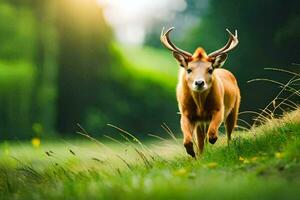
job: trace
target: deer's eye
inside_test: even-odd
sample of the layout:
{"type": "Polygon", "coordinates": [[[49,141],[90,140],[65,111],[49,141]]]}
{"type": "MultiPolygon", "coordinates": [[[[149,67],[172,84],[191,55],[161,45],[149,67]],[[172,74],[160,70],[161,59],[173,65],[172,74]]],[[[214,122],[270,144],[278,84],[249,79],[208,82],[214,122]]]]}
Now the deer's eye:
{"type": "Polygon", "coordinates": [[[187,72],[188,74],[192,72],[192,70],[191,69],[187,69],[187,72]]]}
{"type": "Polygon", "coordinates": [[[208,73],[211,74],[213,73],[213,68],[211,66],[208,70],[208,73]]]}

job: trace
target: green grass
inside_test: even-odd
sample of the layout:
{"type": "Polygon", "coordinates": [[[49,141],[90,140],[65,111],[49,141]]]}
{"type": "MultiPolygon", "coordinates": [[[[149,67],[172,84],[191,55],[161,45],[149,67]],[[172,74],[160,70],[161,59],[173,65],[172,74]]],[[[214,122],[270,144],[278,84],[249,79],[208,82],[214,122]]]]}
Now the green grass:
{"type": "Polygon", "coordinates": [[[127,60],[131,63],[134,68],[142,70],[147,70],[156,71],[162,73],[166,75],[177,77],[178,71],[179,66],[177,64],[175,60],[170,52],[166,50],[157,49],[150,47],[140,47],[124,46],[120,46],[119,48],[121,52],[127,60]]]}
{"type": "Polygon", "coordinates": [[[181,140],[169,139],[166,133],[166,139],[142,143],[128,135],[124,133],[124,141],[107,142],[101,143],[93,141],[71,141],[49,142],[43,141],[39,148],[32,147],[30,143],[3,143],[0,147],[0,199],[7,199],[207,199],[299,199],[300,189],[300,111],[299,109],[282,118],[271,120],[264,125],[245,132],[234,132],[234,137],[229,147],[227,147],[225,137],[221,137],[215,145],[206,144],[206,149],[203,155],[196,160],[187,156],[181,144],[181,140]]]}
{"type": "Polygon", "coordinates": [[[177,79],[179,66],[176,62],[171,53],[165,50],[156,49],[149,47],[141,47],[123,46],[119,44],[114,44],[113,48],[117,50],[121,55],[127,71],[133,75],[133,76],[142,80],[152,80],[160,84],[169,89],[174,90],[174,88],[177,83],[177,79]]]}

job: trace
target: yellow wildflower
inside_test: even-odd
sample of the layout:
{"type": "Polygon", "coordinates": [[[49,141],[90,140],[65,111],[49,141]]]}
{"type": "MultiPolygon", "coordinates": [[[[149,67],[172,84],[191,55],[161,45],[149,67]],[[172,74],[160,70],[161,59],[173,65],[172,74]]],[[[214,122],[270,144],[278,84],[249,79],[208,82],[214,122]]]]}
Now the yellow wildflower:
{"type": "Polygon", "coordinates": [[[278,159],[282,159],[284,157],[284,153],[280,152],[276,152],[275,155],[276,158],[278,159]]]}
{"type": "Polygon", "coordinates": [[[245,164],[249,164],[251,162],[247,159],[246,159],[242,162],[245,164]]]}
{"type": "Polygon", "coordinates": [[[214,162],[210,162],[212,163],[208,163],[207,166],[208,168],[213,169],[217,167],[218,163],[214,162]]]}
{"type": "Polygon", "coordinates": [[[251,162],[246,158],[244,158],[240,156],[239,159],[242,163],[247,164],[251,162]]]}
{"type": "Polygon", "coordinates": [[[31,142],[32,146],[36,148],[40,147],[41,143],[40,139],[36,137],[35,137],[33,138],[32,138],[31,142]]]}
{"type": "Polygon", "coordinates": [[[186,168],[182,168],[180,169],[179,169],[175,171],[174,170],[174,175],[179,176],[186,176],[188,174],[188,170],[184,169],[186,168]]]}
{"type": "Polygon", "coordinates": [[[257,157],[252,157],[251,160],[253,162],[255,162],[257,159],[257,157]]]}

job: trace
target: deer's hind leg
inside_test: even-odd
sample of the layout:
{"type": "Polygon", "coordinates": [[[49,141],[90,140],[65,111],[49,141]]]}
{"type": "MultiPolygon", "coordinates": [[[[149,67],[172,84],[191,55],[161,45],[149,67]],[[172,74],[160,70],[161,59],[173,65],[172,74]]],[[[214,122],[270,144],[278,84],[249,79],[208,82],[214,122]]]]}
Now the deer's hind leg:
{"type": "Polygon", "coordinates": [[[237,123],[239,107],[239,101],[237,101],[234,108],[232,110],[228,116],[225,121],[225,125],[227,134],[227,140],[228,146],[231,139],[231,134],[233,130],[237,123]]]}

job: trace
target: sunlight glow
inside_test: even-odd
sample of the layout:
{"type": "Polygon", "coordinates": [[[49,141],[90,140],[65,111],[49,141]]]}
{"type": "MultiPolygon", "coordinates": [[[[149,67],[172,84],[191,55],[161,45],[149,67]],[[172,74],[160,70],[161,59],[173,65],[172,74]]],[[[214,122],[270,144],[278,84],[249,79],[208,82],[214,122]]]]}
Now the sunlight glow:
{"type": "Polygon", "coordinates": [[[103,7],[106,20],[109,22],[114,29],[118,40],[123,43],[132,44],[141,44],[144,40],[146,31],[153,28],[154,24],[158,22],[162,22],[167,23],[175,17],[175,13],[183,10],[186,8],[186,4],[185,0],[126,0],[96,0],[102,8],[103,7]]]}

